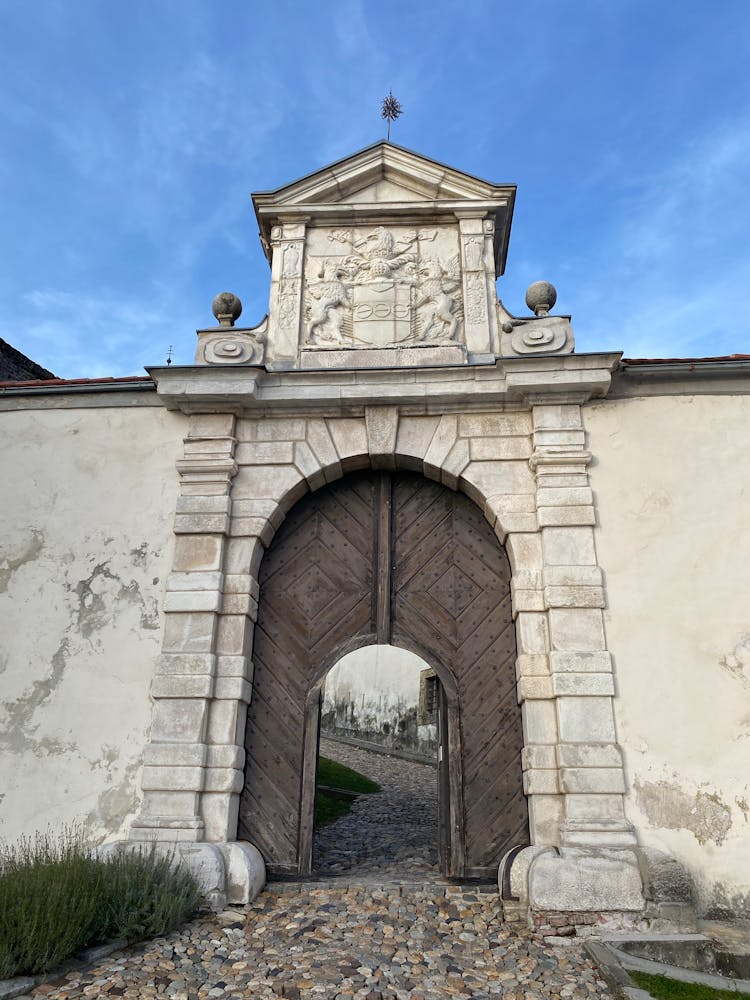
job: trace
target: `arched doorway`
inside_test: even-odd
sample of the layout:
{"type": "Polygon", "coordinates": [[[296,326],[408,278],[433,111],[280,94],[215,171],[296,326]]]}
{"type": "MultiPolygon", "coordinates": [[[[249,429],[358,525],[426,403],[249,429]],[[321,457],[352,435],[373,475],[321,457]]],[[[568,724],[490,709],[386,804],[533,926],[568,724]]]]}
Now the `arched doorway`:
{"type": "Polygon", "coordinates": [[[439,817],[445,810],[439,809],[438,763],[439,679],[429,664],[413,652],[383,643],[357,649],[343,656],[325,677],[322,693],[318,778],[316,790],[313,868],[315,874],[408,878],[430,877],[439,871],[440,838],[439,817]],[[363,793],[339,821],[337,815],[348,798],[335,790],[350,783],[346,773],[339,777],[338,767],[352,768],[380,787],[377,794],[363,793]]]}
{"type": "Polygon", "coordinates": [[[291,510],[266,553],[261,567],[258,618],[255,629],[253,697],[247,716],[245,782],[240,802],[239,835],[259,847],[271,872],[306,873],[310,871],[321,684],[330,667],[348,651],[375,643],[387,643],[416,652],[436,670],[443,699],[441,757],[442,818],[441,869],[447,875],[469,877],[493,875],[505,850],[528,841],[528,818],[521,773],[522,728],[515,683],[515,636],[510,597],[510,568],[506,554],[479,510],[469,499],[417,474],[373,472],[352,474],[305,497],[291,510]]]}

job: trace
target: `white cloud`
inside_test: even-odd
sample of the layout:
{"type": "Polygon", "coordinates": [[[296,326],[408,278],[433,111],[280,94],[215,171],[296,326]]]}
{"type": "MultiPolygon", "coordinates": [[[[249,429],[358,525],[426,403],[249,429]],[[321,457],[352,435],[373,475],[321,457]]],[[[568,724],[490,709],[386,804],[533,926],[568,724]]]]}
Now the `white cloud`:
{"type": "Polygon", "coordinates": [[[573,263],[574,273],[567,278],[581,283],[571,296],[580,320],[584,316],[585,336],[579,338],[579,348],[597,349],[603,342],[624,349],[628,356],[710,355],[748,351],[748,334],[736,320],[736,309],[750,283],[750,246],[747,240],[746,192],[750,159],[750,119],[726,121],[701,135],[691,137],[661,169],[625,179],[620,203],[611,204],[613,227],[600,229],[601,238],[573,263]]]}
{"type": "MultiPolygon", "coordinates": [[[[21,337],[14,338],[14,345],[59,377],[80,378],[144,373],[143,365],[163,363],[170,343],[184,353],[183,332],[191,326],[187,317],[175,313],[172,303],[165,301],[156,304],[107,296],[48,289],[36,289],[22,296],[27,311],[21,337]],[[130,359],[123,367],[122,358],[130,359]]],[[[177,357],[178,363],[191,363],[192,357],[177,357]]]]}

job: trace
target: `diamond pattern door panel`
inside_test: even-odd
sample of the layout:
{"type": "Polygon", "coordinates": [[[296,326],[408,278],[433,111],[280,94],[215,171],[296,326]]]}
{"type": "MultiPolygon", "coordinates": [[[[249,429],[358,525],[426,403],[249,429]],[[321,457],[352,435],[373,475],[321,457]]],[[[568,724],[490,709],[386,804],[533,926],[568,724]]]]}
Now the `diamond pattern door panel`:
{"type": "Polygon", "coordinates": [[[351,478],[307,496],[293,508],[277,533],[261,565],[259,606],[253,648],[254,676],[252,698],[247,718],[245,784],[240,803],[239,838],[255,843],[272,869],[293,872],[299,870],[299,831],[306,700],[316,666],[341,643],[373,632],[373,573],[375,477],[366,475],[351,478]]]}
{"type": "Polygon", "coordinates": [[[392,624],[394,642],[417,639],[435,662],[449,666],[459,690],[460,744],[452,749],[460,754],[463,779],[463,830],[453,830],[453,836],[463,840],[465,875],[495,874],[504,852],[519,843],[528,843],[528,813],[522,786],[521,752],[523,745],[520,709],[516,700],[515,666],[516,648],[510,596],[510,567],[506,555],[479,509],[466,497],[418,476],[393,479],[394,538],[392,624]]]}

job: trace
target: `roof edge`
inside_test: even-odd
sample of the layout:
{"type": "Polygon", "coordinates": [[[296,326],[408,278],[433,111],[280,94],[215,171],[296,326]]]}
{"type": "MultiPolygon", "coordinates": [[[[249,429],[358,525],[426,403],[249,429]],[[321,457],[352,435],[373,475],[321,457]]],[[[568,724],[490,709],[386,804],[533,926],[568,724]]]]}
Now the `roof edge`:
{"type": "Polygon", "coordinates": [[[58,378],[20,381],[0,381],[0,396],[7,396],[96,392],[149,391],[155,391],[156,385],[152,378],[147,375],[141,376],[109,377],[74,379],[62,379],[58,378]]]}

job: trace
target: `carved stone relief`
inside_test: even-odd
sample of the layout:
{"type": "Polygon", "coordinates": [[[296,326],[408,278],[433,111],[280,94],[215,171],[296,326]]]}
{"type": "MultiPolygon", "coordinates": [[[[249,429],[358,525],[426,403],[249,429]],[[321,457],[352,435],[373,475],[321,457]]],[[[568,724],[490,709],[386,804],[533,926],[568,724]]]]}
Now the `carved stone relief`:
{"type": "Polygon", "coordinates": [[[370,348],[454,344],[463,342],[463,307],[458,249],[455,235],[446,230],[434,229],[417,230],[400,228],[392,230],[379,226],[373,229],[341,229],[316,232],[305,261],[304,320],[304,346],[319,348],[370,348]]]}
{"type": "Polygon", "coordinates": [[[466,313],[469,323],[484,323],[487,317],[486,302],[486,281],[483,272],[475,272],[466,274],[467,304],[466,313]]]}
{"type": "Polygon", "coordinates": [[[267,360],[271,365],[283,358],[287,362],[296,356],[299,344],[305,234],[305,224],[292,222],[273,226],[270,231],[270,243],[272,270],[272,278],[270,302],[270,341],[267,351],[267,360]]]}

